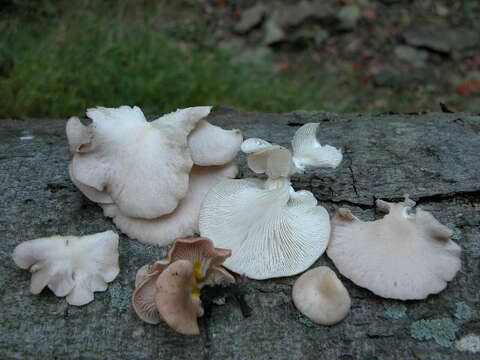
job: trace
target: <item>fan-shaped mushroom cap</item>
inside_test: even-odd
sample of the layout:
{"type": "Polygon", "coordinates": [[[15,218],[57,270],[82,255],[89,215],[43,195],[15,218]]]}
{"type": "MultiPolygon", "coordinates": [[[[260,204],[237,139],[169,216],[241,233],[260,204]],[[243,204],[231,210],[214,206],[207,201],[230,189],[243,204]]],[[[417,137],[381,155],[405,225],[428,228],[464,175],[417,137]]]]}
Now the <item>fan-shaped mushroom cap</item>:
{"type": "Polygon", "coordinates": [[[341,273],[358,285],[368,289],[381,297],[405,300],[426,298],[430,294],[438,293],[446,287],[448,281],[452,280],[461,266],[460,254],[462,249],[451,240],[452,232],[438,221],[428,212],[418,209],[414,215],[408,212],[416,203],[407,198],[404,202],[394,204],[378,200],[377,207],[381,210],[390,212],[382,219],[370,222],[364,222],[358,219],[347,209],[338,209],[333,219],[333,229],[327,253],[341,273]]]}
{"type": "Polygon", "coordinates": [[[303,171],[307,166],[324,167],[330,167],[334,168],[338,166],[342,159],[342,155],[341,151],[332,146],[328,145],[322,146],[317,139],[316,134],[319,124],[317,123],[307,123],[297,130],[292,141],[293,155],[293,161],[297,169],[303,171]]]}
{"type": "Polygon", "coordinates": [[[295,283],[292,292],[293,301],[298,310],[314,322],[323,325],[332,325],[344,319],[350,310],[351,300],[347,290],[342,283],[331,269],[327,267],[318,267],[308,271],[299,277],[295,283]]]}
{"type": "Polygon", "coordinates": [[[224,266],[231,270],[254,279],[263,279],[293,275],[306,270],[325,251],[330,233],[329,215],[323,207],[317,205],[317,201],[309,191],[295,192],[291,187],[288,180],[284,179],[262,182],[241,179],[243,180],[225,180],[210,190],[205,198],[200,215],[200,235],[211,238],[216,246],[232,249],[233,256],[226,260],[224,266]]]}
{"type": "Polygon", "coordinates": [[[214,285],[224,283],[235,282],[234,277],[227,272],[223,271],[220,265],[232,254],[230,249],[215,248],[212,241],[206,238],[197,237],[195,238],[180,238],[176,239],[168,254],[165,258],[161,259],[150,265],[146,265],[140,268],[137,272],[135,285],[137,286],[143,282],[146,278],[161,272],[170,264],[178,260],[188,260],[194,264],[197,275],[201,287],[206,284],[214,285]],[[219,279],[218,275],[222,276],[219,279]]]}
{"type": "Polygon", "coordinates": [[[199,121],[209,113],[210,107],[187,108],[164,116],[151,123],[147,122],[141,110],[137,107],[122,106],[118,108],[101,108],[89,109],[86,115],[94,121],[86,129],[79,121],[71,119],[67,125],[67,133],[71,149],[79,149],[79,143],[85,147],[85,151],[75,153],[72,159],[72,177],[81,183],[100,191],[106,191],[124,215],[149,219],[171,213],[186,194],[188,189],[189,172],[193,164],[187,145],[187,137],[199,121]],[[90,139],[83,134],[93,133],[90,139]]]}
{"type": "Polygon", "coordinates": [[[177,239],[166,257],[150,265],[145,265],[138,270],[135,282],[135,290],[132,297],[132,303],[135,311],[140,318],[144,321],[151,324],[156,324],[160,322],[161,318],[158,313],[156,301],[156,294],[159,292],[157,280],[161,274],[173,264],[186,261],[188,262],[193,270],[195,287],[190,289],[193,295],[199,296],[200,289],[205,285],[212,285],[230,283],[235,282],[235,278],[220,266],[226,258],[231,255],[231,250],[225,249],[215,248],[210,240],[205,238],[187,238],[185,239],[177,239]]]}
{"type": "Polygon", "coordinates": [[[235,164],[231,163],[223,166],[202,167],[198,166],[194,166],[190,174],[190,183],[188,191],[185,198],[181,200],[177,208],[173,213],[154,219],[146,219],[129,217],[122,213],[120,209],[114,204],[100,204],[104,210],[105,216],[112,217],[115,225],[131,238],[137,239],[143,243],[161,246],[171,243],[175,238],[180,237],[191,236],[198,232],[198,220],[201,204],[207,192],[217,183],[227,178],[234,178],[239,170],[235,164]]]}
{"type": "Polygon", "coordinates": [[[188,138],[188,145],[193,160],[196,165],[205,166],[222,165],[232,161],[240,149],[243,138],[240,130],[225,130],[217,126],[211,124],[204,120],[201,120],[196,127],[190,134],[188,138]]]}
{"type": "Polygon", "coordinates": [[[30,290],[34,294],[38,294],[47,286],[59,297],[67,296],[67,303],[78,306],[86,304],[93,300],[93,292],[107,290],[107,282],[112,282],[119,273],[118,256],[118,235],[111,231],[79,237],[73,236],[55,236],[26,241],[17,246],[12,255],[14,261],[21,269],[29,269],[32,274],[30,290]]]}
{"type": "Polygon", "coordinates": [[[196,286],[195,273],[194,268],[191,262],[187,260],[178,260],[166,268],[158,277],[156,281],[157,291],[155,296],[155,300],[159,314],[164,321],[177,332],[187,335],[198,335],[199,331],[197,317],[203,316],[204,312],[199,297],[193,292],[196,286]]]}

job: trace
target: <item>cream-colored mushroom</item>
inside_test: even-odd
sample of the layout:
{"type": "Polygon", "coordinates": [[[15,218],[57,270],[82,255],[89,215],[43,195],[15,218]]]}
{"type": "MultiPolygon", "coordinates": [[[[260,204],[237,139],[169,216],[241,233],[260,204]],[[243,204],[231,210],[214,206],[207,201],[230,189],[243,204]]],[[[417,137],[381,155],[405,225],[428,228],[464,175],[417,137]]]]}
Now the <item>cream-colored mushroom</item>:
{"type": "Polygon", "coordinates": [[[119,272],[118,257],[118,235],[110,230],[100,233],[78,237],[74,236],[55,236],[26,241],[17,246],[12,255],[14,261],[20,268],[29,270],[32,274],[30,290],[33,294],[38,294],[47,286],[53,291],[55,295],[61,297],[66,296],[69,304],[78,306],[86,304],[92,301],[94,297],[93,293],[99,291],[105,291],[109,282],[113,281],[119,272]]]}
{"type": "Polygon", "coordinates": [[[234,177],[238,171],[231,162],[238,151],[243,137],[239,130],[224,130],[203,120],[209,114],[211,107],[206,106],[183,109],[163,116],[152,122],[147,122],[141,110],[137,107],[122,106],[118,108],[97,108],[86,111],[93,122],[87,126],[83,125],[77,117],[69,119],[66,129],[72,158],[69,167],[70,176],[73,182],[89,199],[98,203],[104,208],[105,215],[114,218],[114,222],[122,231],[144,243],[163,245],[170,243],[177,237],[193,235],[198,229],[198,216],[200,204],[207,190],[221,179],[234,177]]]}
{"type": "Polygon", "coordinates": [[[319,123],[307,123],[298,129],[292,141],[293,155],[293,160],[296,170],[302,172],[307,166],[322,167],[329,167],[334,168],[338,166],[342,160],[343,157],[341,151],[332,146],[328,145],[322,146],[319,142],[316,135],[317,130],[319,127],[319,123]]]}
{"type": "MultiPolygon", "coordinates": [[[[103,108],[88,109],[87,115],[93,122],[89,126],[94,135],[85,140],[90,147],[89,151],[77,152],[73,155],[71,173],[77,181],[101,191],[107,191],[117,206],[128,216],[146,218],[154,218],[170,213],[177,207],[178,203],[187,193],[189,173],[193,163],[187,148],[187,136],[201,118],[207,115],[210,107],[190,108],[167,115],[168,120],[148,123],[139,107],[123,106],[117,109],[103,108]]],[[[79,122],[73,118],[68,122],[79,122]]]]}
{"type": "Polygon", "coordinates": [[[323,325],[332,325],[338,323],[346,317],[350,309],[351,304],[351,300],[347,290],[337,276],[330,268],[322,266],[308,271],[301,275],[296,281],[293,287],[292,293],[293,301],[299,311],[315,323],[323,325]]]}
{"type": "Polygon", "coordinates": [[[223,180],[229,178],[233,178],[237,175],[238,169],[235,164],[231,163],[223,166],[212,166],[206,167],[194,166],[191,171],[190,176],[190,184],[186,197],[181,200],[176,210],[172,213],[153,219],[149,219],[135,218],[124,215],[118,207],[114,204],[100,204],[104,210],[105,216],[113,218],[113,222],[126,234],[133,239],[137,239],[143,243],[160,246],[168,245],[174,239],[180,237],[192,236],[199,232],[198,224],[198,220],[201,204],[206,194],[214,185],[223,180]]]}
{"type": "MultiPolygon", "coordinates": [[[[200,234],[213,240],[216,246],[232,249],[233,256],[225,261],[226,268],[254,279],[263,279],[294,275],[307,269],[325,251],[330,233],[329,215],[323,207],[318,206],[313,194],[307,191],[295,191],[290,184],[290,175],[296,171],[291,153],[285,148],[257,138],[244,140],[241,149],[248,155],[247,164],[254,172],[267,174],[268,178],[265,182],[254,179],[226,180],[213,187],[206,196],[200,212],[200,234]]],[[[306,142],[311,139],[307,137],[303,137],[306,142]]]]}
{"type": "Polygon", "coordinates": [[[195,164],[201,166],[207,166],[222,165],[231,162],[237,154],[240,148],[243,138],[240,130],[225,130],[220,127],[211,124],[204,120],[200,120],[196,128],[192,131],[188,137],[188,146],[195,164]]]}
{"type": "Polygon", "coordinates": [[[358,285],[370,290],[379,296],[403,300],[424,299],[429,295],[442,291],[453,278],[461,267],[460,253],[462,249],[451,240],[452,232],[433,217],[429,212],[418,208],[415,214],[409,212],[416,202],[406,198],[404,202],[390,203],[381,200],[377,200],[377,208],[388,213],[383,219],[369,222],[364,222],[355,217],[348,209],[338,209],[332,221],[333,229],[327,253],[341,273],[358,285]]]}

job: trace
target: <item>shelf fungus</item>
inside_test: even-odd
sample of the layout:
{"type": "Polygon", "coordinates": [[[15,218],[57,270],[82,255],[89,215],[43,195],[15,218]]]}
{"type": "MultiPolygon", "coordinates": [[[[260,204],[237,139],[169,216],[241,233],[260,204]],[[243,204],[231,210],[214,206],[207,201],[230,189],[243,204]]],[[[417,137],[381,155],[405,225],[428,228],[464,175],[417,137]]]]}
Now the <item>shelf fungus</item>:
{"type": "Polygon", "coordinates": [[[148,122],[139,107],[122,106],[118,108],[96,108],[87,110],[87,115],[93,122],[84,126],[79,119],[74,117],[68,120],[66,128],[71,158],[69,173],[72,181],[85,196],[103,207],[105,216],[112,217],[115,224],[130,237],[152,245],[167,245],[180,236],[190,236],[198,232],[198,216],[201,203],[206,192],[220,180],[236,177],[238,169],[232,162],[241,145],[242,137],[240,130],[226,130],[208,123],[204,118],[209,114],[211,107],[205,106],[182,109],[148,122]]]}
{"type": "Polygon", "coordinates": [[[211,239],[216,246],[232,249],[233,255],[225,261],[225,267],[235,272],[254,279],[264,279],[295,275],[307,269],[325,251],[330,233],[330,224],[328,212],[319,205],[311,192],[303,190],[295,192],[290,182],[290,175],[303,170],[307,166],[336,167],[342,159],[341,151],[329,146],[321,146],[316,138],[317,124],[306,124],[297,131],[292,142],[294,151],[293,155],[287,148],[256,138],[247,139],[243,142],[241,148],[248,156],[247,160],[249,168],[256,173],[265,173],[268,177],[266,181],[255,179],[225,180],[212,187],[205,198],[200,213],[200,234],[211,239]]]}
{"type": "Polygon", "coordinates": [[[28,269],[32,274],[30,288],[32,294],[38,294],[47,286],[58,297],[65,297],[69,304],[79,306],[87,304],[94,299],[94,292],[105,291],[108,283],[113,281],[119,273],[118,254],[118,235],[111,230],[100,233],[78,237],[74,236],[55,236],[36,239],[24,242],[17,246],[12,255],[15,264],[22,269],[28,269]]]}
{"type": "Polygon", "coordinates": [[[205,238],[190,238],[188,239],[176,239],[166,258],[144,266],[138,270],[135,283],[135,289],[132,299],[133,308],[139,317],[144,321],[151,324],[157,324],[162,320],[177,332],[187,335],[199,335],[197,317],[204,315],[200,297],[201,288],[206,285],[214,285],[234,283],[236,279],[220,266],[231,254],[231,250],[215,248],[210,240],[205,238]]]}
{"type": "Polygon", "coordinates": [[[414,213],[409,212],[416,203],[407,197],[403,202],[393,203],[377,200],[376,204],[378,209],[388,214],[382,219],[370,222],[364,222],[355,217],[348,209],[338,209],[332,221],[332,233],[327,253],[341,273],[359,286],[363,287],[382,297],[403,300],[424,299],[429,295],[441,292],[455,276],[461,266],[460,254],[462,249],[451,239],[452,231],[434,218],[429,212],[419,209],[414,213]]]}
{"type": "Polygon", "coordinates": [[[315,323],[322,325],[332,325],[338,323],[346,317],[350,309],[351,304],[351,300],[347,290],[342,283],[330,268],[322,266],[310,270],[301,275],[296,281],[293,287],[292,293],[293,301],[297,309],[315,323]]]}

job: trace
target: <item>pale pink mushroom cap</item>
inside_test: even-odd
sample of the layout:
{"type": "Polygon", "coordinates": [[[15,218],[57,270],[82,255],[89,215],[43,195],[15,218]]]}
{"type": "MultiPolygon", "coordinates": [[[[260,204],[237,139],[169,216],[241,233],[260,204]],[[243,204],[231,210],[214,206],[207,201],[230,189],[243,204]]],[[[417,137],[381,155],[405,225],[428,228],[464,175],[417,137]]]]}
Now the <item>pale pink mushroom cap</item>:
{"type": "Polygon", "coordinates": [[[429,295],[442,291],[455,276],[461,266],[460,254],[462,249],[451,239],[452,231],[440,223],[428,212],[418,209],[414,215],[408,212],[416,203],[407,198],[403,203],[389,203],[380,200],[376,201],[378,209],[389,212],[383,219],[370,222],[364,222],[358,219],[347,209],[338,209],[332,221],[332,233],[327,253],[341,273],[358,285],[370,290],[379,296],[403,300],[424,299],[429,295]]]}
{"type": "Polygon", "coordinates": [[[292,290],[292,297],[295,305],[299,311],[315,323],[323,325],[332,325],[338,323],[346,317],[350,309],[351,304],[351,300],[347,290],[332,270],[327,267],[317,267],[306,272],[297,279],[292,290]]]}

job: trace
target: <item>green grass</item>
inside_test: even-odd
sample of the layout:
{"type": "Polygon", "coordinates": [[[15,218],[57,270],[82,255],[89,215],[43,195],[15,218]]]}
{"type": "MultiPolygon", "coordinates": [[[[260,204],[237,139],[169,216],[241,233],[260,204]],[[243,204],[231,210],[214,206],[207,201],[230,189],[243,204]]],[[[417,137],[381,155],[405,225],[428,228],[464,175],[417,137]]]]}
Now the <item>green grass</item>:
{"type": "Polygon", "coordinates": [[[231,65],[229,56],[220,52],[213,47],[198,44],[195,38],[197,32],[183,28],[168,27],[162,31],[156,30],[160,8],[154,7],[147,9],[137,6],[133,10],[118,1],[112,10],[96,1],[81,1],[75,10],[52,10],[54,15],[40,16],[36,19],[21,17],[7,23],[1,32],[0,51],[0,118],[17,117],[64,117],[84,114],[86,108],[99,105],[112,107],[124,104],[141,106],[147,113],[161,113],[183,107],[198,105],[226,105],[244,109],[283,112],[299,108],[344,110],[351,106],[351,100],[338,100],[332,93],[332,78],[327,74],[303,81],[294,81],[278,75],[268,66],[255,67],[244,65],[231,65]]]}

